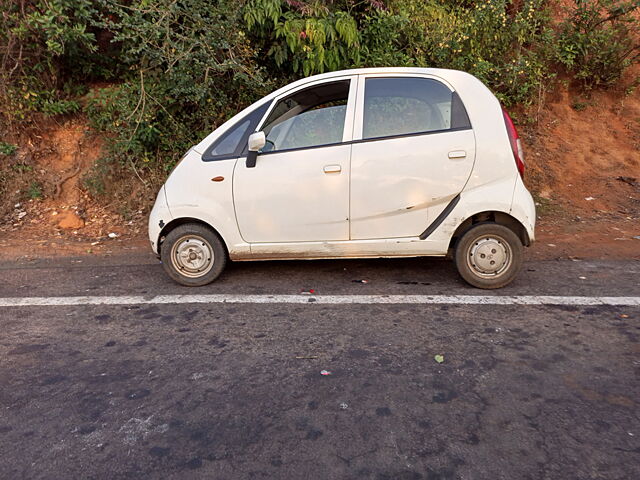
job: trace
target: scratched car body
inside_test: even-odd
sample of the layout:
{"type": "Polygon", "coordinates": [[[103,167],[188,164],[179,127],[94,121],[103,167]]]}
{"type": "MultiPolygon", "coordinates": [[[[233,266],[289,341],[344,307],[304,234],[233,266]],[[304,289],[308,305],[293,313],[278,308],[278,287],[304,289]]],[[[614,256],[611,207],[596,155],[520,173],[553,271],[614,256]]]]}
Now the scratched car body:
{"type": "Polygon", "coordinates": [[[521,266],[524,248],[534,241],[535,206],[523,182],[524,166],[520,140],[511,120],[491,91],[469,73],[451,70],[414,68],[379,68],[340,71],[304,78],[275,91],[234,116],[189,150],[161,188],[149,218],[149,236],[153,250],[162,258],[165,270],[176,282],[193,286],[208,284],[220,275],[228,260],[250,260],[436,256],[452,255],[462,279],[479,288],[497,288],[512,282],[521,266]]]}

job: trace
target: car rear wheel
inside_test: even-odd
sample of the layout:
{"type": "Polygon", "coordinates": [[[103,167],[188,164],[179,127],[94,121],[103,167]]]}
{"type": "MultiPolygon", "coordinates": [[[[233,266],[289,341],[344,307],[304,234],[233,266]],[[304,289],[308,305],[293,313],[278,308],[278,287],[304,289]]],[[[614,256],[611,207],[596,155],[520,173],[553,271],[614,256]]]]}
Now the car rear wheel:
{"type": "Polygon", "coordinates": [[[491,223],[483,223],[475,226],[465,232],[457,242],[455,250],[455,261],[458,272],[464,280],[473,286],[484,289],[492,289],[504,287],[514,280],[521,268],[523,261],[523,246],[521,241],[512,230],[502,225],[491,223]]]}
{"type": "Polygon", "coordinates": [[[161,257],[165,271],[175,281],[186,286],[203,286],[215,280],[224,270],[227,260],[226,250],[221,240],[216,233],[206,226],[194,223],[179,225],[167,235],[162,245],[161,252],[161,257]]]}

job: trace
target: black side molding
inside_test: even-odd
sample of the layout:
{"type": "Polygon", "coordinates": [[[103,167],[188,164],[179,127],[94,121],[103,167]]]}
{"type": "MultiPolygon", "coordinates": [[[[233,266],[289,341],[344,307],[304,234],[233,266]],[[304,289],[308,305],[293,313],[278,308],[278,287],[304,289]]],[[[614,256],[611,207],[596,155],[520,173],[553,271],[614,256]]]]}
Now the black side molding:
{"type": "Polygon", "coordinates": [[[439,227],[441,223],[445,220],[458,203],[460,199],[460,195],[456,195],[451,201],[439,215],[427,228],[424,232],[419,235],[420,240],[424,240],[439,227]]]}

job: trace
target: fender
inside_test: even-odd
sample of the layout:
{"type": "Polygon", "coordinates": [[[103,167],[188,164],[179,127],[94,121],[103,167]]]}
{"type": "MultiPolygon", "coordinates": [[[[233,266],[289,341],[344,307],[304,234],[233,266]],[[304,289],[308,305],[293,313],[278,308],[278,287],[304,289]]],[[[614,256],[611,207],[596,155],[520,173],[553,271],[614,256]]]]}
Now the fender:
{"type": "MultiPolygon", "coordinates": [[[[478,213],[491,211],[504,213],[514,218],[524,227],[531,243],[535,238],[535,209],[534,202],[518,175],[516,179],[512,178],[504,178],[464,191],[460,195],[460,200],[442,221],[438,227],[433,230],[425,241],[433,244],[439,251],[446,252],[449,247],[451,239],[460,225],[478,213]],[[517,202],[512,201],[517,194],[517,202]]],[[[440,205],[431,218],[435,218],[446,210],[448,205],[440,205]]]]}
{"type": "Polygon", "coordinates": [[[193,149],[181,162],[167,180],[165,189],[167,204],[174,222],[181,219],[194,219],[204,222],[214,229],[222,238],[231,256],[238,250],[242,251],[250,249],[247,243],[241,238],[236,219],[233,201],[233,172],[235,164],[238,159],[234,158],[219,161],[203,162],[199,153],[193,149]]]}

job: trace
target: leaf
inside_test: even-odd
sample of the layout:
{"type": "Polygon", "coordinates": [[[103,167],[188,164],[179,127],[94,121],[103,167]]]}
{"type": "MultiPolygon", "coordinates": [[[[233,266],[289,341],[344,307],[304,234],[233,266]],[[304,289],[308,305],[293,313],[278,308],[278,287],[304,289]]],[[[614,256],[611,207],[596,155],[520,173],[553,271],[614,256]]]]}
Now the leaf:
{"type": "Polygon", "coordinates": [[[438,363],[440,364],[444,362],[444,356],[439,354],[438,354],[434,356],[434,360],[438,363]]]}

